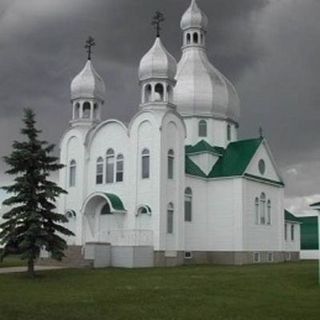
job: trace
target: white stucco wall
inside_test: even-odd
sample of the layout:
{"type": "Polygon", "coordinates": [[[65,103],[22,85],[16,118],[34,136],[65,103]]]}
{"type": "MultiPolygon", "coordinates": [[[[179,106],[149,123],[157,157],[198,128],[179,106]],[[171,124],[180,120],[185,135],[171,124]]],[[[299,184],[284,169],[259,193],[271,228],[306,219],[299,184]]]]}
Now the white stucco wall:
{"type": "Polygon", "coordinates": [[[260,183],[255,181],[245,180],[244,179],[243,186],[243,250],[262,251],[282,251],[284,248],[284,219],[283,188],[264,183],[260,183]],[[255,201],[256,197],[260,198],[261,192],[265,193],[267,201],[270,199],[271,203],[271,225],[261,224],[256,224],[255,201]]]}
{"type": "Polygon", "coordinates": [[[188,252],[190,250],[201,251],[234,251],[242,249],[241,244],[242,231],[241,226],[241,214],[242,202],[241,179],[223,179],[207,181],[188,176],[186,179],[186,186],[192,187],[193,195],[193,211],[192,222],[185,222],[185,248],[188,252]]]}
{"type": "Polygon", "coordinates": [[[212,118],[190,117],[185,117],[184,119],[187,129],[187,134],[186,145],[193,145],[203,139],[207,141],[211,145],[223,147],[225,148],[230,142],[237,140],[238,130],[235,124],[229,123],[231,127],[231,139],[232,140],[228,141],[227,136],[227,129],[228,121],[216,119],[212,118]],[[199,137],[199,120],[206,120],[207,124],[207,137],[199,137]]]}

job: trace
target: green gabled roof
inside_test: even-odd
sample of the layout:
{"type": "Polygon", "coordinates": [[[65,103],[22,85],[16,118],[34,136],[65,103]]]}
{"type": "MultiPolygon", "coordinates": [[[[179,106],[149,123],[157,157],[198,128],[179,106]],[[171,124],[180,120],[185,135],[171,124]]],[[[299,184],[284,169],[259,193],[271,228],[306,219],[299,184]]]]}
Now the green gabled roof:
{"type": "Polygon", "coordinates": [[[113,210],[110,211],[121,211],[123,212],[127,210],[125,209],[122,201],[117,195],[110,193],[104,193],[109,200],[111,204],[113,210]]]}
{"type": "Polygon", "coordinates": [[[257,138],[255,139],[243,140],[230,143],[224,153],[223,157],[219,158],[209,174],[208,178],[224,177],[235,176],[240,176],[244,174],[251,160],[255,154],[258,148],[261,144],[264,138],[257,138]]]}
{"type": "Polygon", "coordinates": [[[185,146],[186,154],[190,154],[204,153],[206,152],[215,154],[219,155],[223,155],[224,151],[225,150],[221,147],[218,147],[212,146],[207,142],[204,140],[202,140],[193,146],[189,145],[185,146]]]}
{"type": "Polygon", "coordinates": [[[185,173],[187,174],[196,176],[205,178],[207,177],[205,173],[187,156],[185,156],[185,173]]]}
{"type": "Polygon", "coordinates": [[[295,216],[287,210],[284,211],[285,215],[285,220],[288,221],[297,223],[301,223],[301,220],[295,216]]]}

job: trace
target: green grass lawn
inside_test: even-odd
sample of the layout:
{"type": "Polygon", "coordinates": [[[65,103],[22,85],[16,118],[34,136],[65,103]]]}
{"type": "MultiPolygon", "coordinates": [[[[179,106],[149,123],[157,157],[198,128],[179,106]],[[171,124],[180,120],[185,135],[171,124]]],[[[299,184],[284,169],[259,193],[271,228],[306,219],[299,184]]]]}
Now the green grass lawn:
{"type": "MultiPolygon", "coordinates": [[[[19,256],[12,256],[5,258],[6,259],[2,262],[0,262],[0,268],[14,267],[19,266],[24,266],[26,265],[26,261],[22,261],[19,256]]],[[[1,320],[1,316],[0,318],[1,320]]]]}
{"type": "Polygon", "coordinates": [[[20,320],[56,320],[145,319],[252,319],[256,320],[265,319],[320,319],[320,289],[317,277],[318,271],[316,261],[275,265],[263,265],[236,267],[232,266],[200,266],[144,269],[60,270],[43,272],[34,281],[21,274],[0,275],[0,319],[9,320],[13,319],[20,320]]]}

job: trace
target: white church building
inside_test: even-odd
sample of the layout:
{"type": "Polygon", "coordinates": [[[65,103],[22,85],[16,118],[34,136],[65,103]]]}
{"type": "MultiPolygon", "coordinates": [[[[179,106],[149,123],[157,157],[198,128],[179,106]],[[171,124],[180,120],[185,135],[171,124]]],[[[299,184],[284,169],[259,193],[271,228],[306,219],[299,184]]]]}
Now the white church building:
{"type": "Polygon", "coordinates": [[[98,266],[118,266],[135,267],[177,265],[195,263],[245,264],[263,262],[279,262],[299,258],[300,245],[298,235],[288,246],[285,239],[284,184],[267,142],[263,136],[244,140],[238,140],[240,106],[237,92],[229,80],[211,64],[207,57],[206,38],[208,19],[198,6],[193,0],[181,19],[182,39],[182,56],[179,63],[167,50],[158,35],[154,44],[141,60],[139,70],[141,101],[136,113],[127,125],[115,119],[101,120],[101,108],[107,108],[105,83],[89,58],[82,70],[71,82],[72,120],[61,140],[60,149],[60,160],[66,167],[60,171],[59,185],[69,192],[59,198],[59,211],[65,213],[69,220],[68,227],[75,233],[75,237],[68,238],[68,244],[98,266]]]}

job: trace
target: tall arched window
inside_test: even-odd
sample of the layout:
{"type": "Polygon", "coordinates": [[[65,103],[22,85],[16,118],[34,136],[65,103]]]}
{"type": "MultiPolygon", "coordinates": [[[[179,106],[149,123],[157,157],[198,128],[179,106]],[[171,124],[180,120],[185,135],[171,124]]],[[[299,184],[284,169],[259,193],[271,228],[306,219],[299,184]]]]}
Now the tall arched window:
{"type": "Polygon", "coordinates": [[[147,149],[143,149],[142,154],[141,160],[141,164],[142,168],[141,169],[142,175],[142,179],[146,179],[150,177],[150,151],[147,149]]]}
{"type": "Polygon", "coordinates": [[[174,177],[174,152],[171,148],[168,152],[168,179],[173,179],[174,177]]]}
{"type": "Polygon", "coordinates": [[[84,102],[83,107],[83,118],[90,118],[90,112],[91,106],[89,102],[84,102]]]}
{"type": "Polygon", "coordinates": [[[198,126],[198,131],[199,137],[207,137],[207,122],[204,120],[200,120],[198,126]]]}
{"type": "Polygon", "coordinates": [[[102,184],[103,182],[103,173],[104,161],[102,157],[100,157],[97,159],[96,168],[96,184],[102,184]]]}
{"type": "Polygon", "coordinates": [[[148,84],[145,86],[144,93],[144,102],[146,103],[151,101],[152,87],[150,84],[148,84]]]}
{"type": "Polygon", "coordinates": [[[266,224],[266,197],[265,193],[261,193],[260,198],[260,224],[266,224]]]}
{"type": "Polygon", "coordinates": [[[116,180],[117,182],[121,182],[123,181],[124,169],[124,156],[121,154],[120,153],[117,157],[116,164],[116,180]]]}
{"type": "Polygon", "coordinates": [[[174,228],[174,207],[172,203],[170,202],[167,207],[167,233],[169,234],[173,234],[174,228]]]}
{"type": "Polygon", "coordinates": [[[185,221],[190,222],[192,221],[192,189],[189,187],[188,186],[185,190],[185,221]]]}
{"type": "Polygon", "coordinates": [[[198,33],[194,33],[193,36],[193,40],[196,45],[198,42],[198,33]]]}
{"type": "Polygon", "coordinates": [[[162,84],[161,83],[157,83],[159,84],[156,84],[155,89],[155,101],[163,101],[164,99],[164,88],[162,84]]]}
{"type": "Polygon", "coordinates": [[[230,141],[231,139],[231,126],[229,123],[227,126],[227,140],[230,141]]]}
{"type": "Polygon", "coordinates": [[[258,224],[259,224],[259,219],[260,221],[259,216],[259,199],[257,196],[255,199],[255,223],[258,224]]]}
{"type": "Polygon", "coordinates": [[[271,225],[271,202],[272,201],[268,200],[267,205],[267,218],[266,223],[267,225],[271,225]]]}
{"type": "Polygon", "coordinates": [[[72,187],[76,185],[76,162],[75,160],[71,160],[69,166],[69,187],[72,187]]]}
{"type": "Polygon", "coordinates": [[[190,33],[187,33],[186,38],[186,43],[189,44],[190,44],[191,38],[190,33]]]}
{"type": "Polygon", "coordinates": [[[74,119],[79,119],[80,115],[80,104],[78,101],[75,105],[74,114],[74,119]]]}
{"type": "Polygon", "coordinates": [[[106,183],[113,183],[114,181],[114,153],[113,149],[108,149],[106,155],[106,183]]]}

